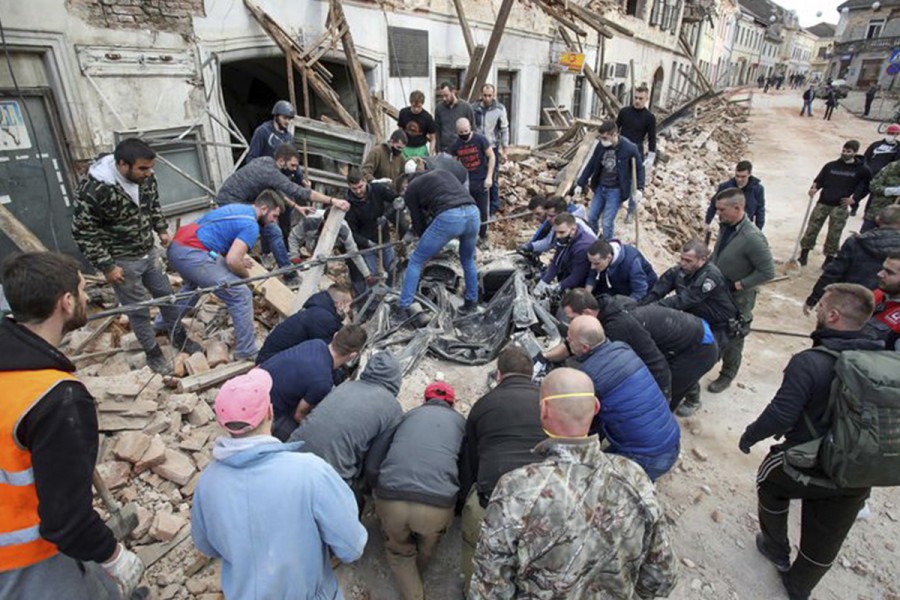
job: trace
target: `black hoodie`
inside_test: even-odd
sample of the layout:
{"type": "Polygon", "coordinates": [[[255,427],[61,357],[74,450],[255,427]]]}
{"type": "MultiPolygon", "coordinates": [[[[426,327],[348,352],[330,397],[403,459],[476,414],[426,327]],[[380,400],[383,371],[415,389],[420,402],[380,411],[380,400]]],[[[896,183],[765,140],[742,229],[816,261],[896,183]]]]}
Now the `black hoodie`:
{"type": "MultiPolygon", "coordinates": [[[[346,215],[346,220],[358,247],[362,250],[378,243],[378,219],[383,216],[387,219],[388,223],[382,227],[382,243],[390,243],[390,224],[396,224],[397,214],[393,206],[393,201],[396,195],[389,186],[378,183],[368,183],[365,198],[358,198],[349,189],[345,197],[350,204],[350,208],[346,215]]],[[[408,225],[405,216],[401,214],[399,235],[403,235],[406,231],[408,225]]]]}
{"type": "MultiPolygon", "coordinates": [[[[42,538],[56,545],[61,553],[77,560],[100,562],[108,560],[115,550],[116,542],[113,535],[93,509],[92,475],[98,452],[98,420],[94,400],[81,382],[65,380],[43,396],[23,418],[15,433],[17,441],[30,451],[39,504],[40,532],[42,538]]],[[[53,346],[9,318],[1,318],[0,323],[0,371],[16,371],[54,369],[70,373],[75,371],[74,365],[53,346]]]]}
{"type": "Polygon", "coordinates": [[[818,203],[829,206],[838,206],[842,198],[852,196],[857,203],[866,195],[871,177],[871,173],[862,156],[856,155],[851,163],[847,163],[840,159],[825,164],[813,182],[821,191],[818,203]]]}

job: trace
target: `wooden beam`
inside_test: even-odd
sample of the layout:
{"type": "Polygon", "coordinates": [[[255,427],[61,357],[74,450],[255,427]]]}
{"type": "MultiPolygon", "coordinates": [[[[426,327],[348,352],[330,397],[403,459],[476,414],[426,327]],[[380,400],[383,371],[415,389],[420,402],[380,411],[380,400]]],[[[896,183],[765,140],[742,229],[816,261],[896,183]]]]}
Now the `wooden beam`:
{"type": "Polygon", "coordinates": [[[582,53],[584,52],[582,43],[580,38],[573,39],[566,28],[567,27],[559,26],[558,31],[567,47],[572,51],[576,51],[582,53]]]}
{"type": "Polygon", "coordinates": [[[581,6],[577,1],[567,0],[555,0],[555,3],[562,6],[573,15],[590,25],[602,35],[607,38],[611,38],[612,34],[608,31],[611,29],[627,37],[634,37],[634,32],[629,29],[614,22],[602,16],[598,13],[581,6]]]}
{"type": "Polygon", "coordinates": [[[622,108],[621,104],[605,87],[603,83],[589,65],[585,63],[584,68],[584,73],[588,82],[594,89],[597,94],[600,98],[608,114],[609,118],[615,118],[618,112],[622,108]]]}
{"type": "MultiPolygon", "coordinates": [[[[314,258],[331,255],[339,234],[341,225],[346,215],[343,211],[333,209],[328,211],[328,215],[318,239],[313,256],[314,258]]],[[[318,286],[325,269],[325,264],[312,267],[303,273],[301,284],[293,303],[290,314],[298,313],[308,298],[318,291],[318,286]]]]}
{"type": "Polygon", "coordinates": [[[0,228],[15,245],[21,250],[25,252],[34,252],[47,251],[48,249],[34,233],[30,230],[5,206],[0,203],[0,228]]]}
{"type": "Polygon", "coordinates": [[[700,68],[695,59],[689,45],[683,36],[679,36],[679,43],[683,52],[689,60],[694,70],[697,74],[704,91],[711,93],[715,93],[715,90],[700,68]]]}
{"type": "Polygon", "coordinates": [[[574,158],[569,163],[565,168],[563,177],[556,190],[556,195],[561,196],[568,194],[569,190],[575,182],[581,168],[586,161],[589,153],[594,145],[598,137],[598,132],[592,131],[586,134],[580,143],[574,158]]]}
{"type": "Polygon", "coordinates": [[[253,362],[249,361],[239,361],[237,362],[229,363],[212,370],[203,373],[182,378],[178,382],[178,393],[185,393],[201,391],[247,372],[255,366],[253,362]]]}
{"type": "Polygon", "coordinates": [[[341,0],[331,0],[334,22],[342,32],[340,37],[352,80],[357,93],[357,98],[362,109],[363,115],[370,132],[380,140],[384,138],[383,133],[381,113],[375,110],[368,84],[356,50],[354,41],[341,5],[341,0]]]}
{"type": "Polygon", "coordinates": [[[282,51],[286,55],[290,57],[294,65],[301,73],[305,73],[308,84],[330,109],[335,112],[341,122],[347,126],[358,129],[362,129],[353,117],[343,105],[338,95],[320,75],[301,58],[305,52],[302,46],[298,44],[266,13],[255,4],[254,0],[244,0],[245,5],[259,24],[282,51]]]}
{"type": "Polygon", "coordinates": [[[478,69],[481,63],[485,50],[485,46],[479,44],[474,50],[469,66],[466,71],[466,75],[460,90],[460,98],[468,98],[474,84],[478,69]]]}
{"type": "MultiPolygon", "coordinates": [[[[262,295],[264,299],[284,317],[290,316],[294,295],[290,288],[275,277],[261,280],[252,283],[253,289],[262,295]]],[[[265,268],[253,260],[253,264],[249,271],[250,276],[253,277],[264,275],[268,272],[265,268]]]]}
{"type": "Polygon", "coordinates": [[[463,0],[453,0],[460,23],[467,50],[470,59],[474,56],[475,50],[475,45],[474,40],[464,9],[463,0]]]}
{"type": "MultiPolygon", "coordinates": [[[[571,30],[579,36],[586,37],[588,33],[571,19],[566,16],[560,8],[553,6],[542,0],[534,0],[532,1],[549,16],[556,20],[565,27],[571,30]]],[[[574,48],[571,43],[569,46],[574,48]]]]}
{"type": "Polygon", "coordinates": [[[480,89],[487,80],[488,75],[500,43],[509,15],[516,0],[503,0],[497,15],[493,30],[477,70],[472,86],[465,99],[472,101],[475,91],[480,89]]]}

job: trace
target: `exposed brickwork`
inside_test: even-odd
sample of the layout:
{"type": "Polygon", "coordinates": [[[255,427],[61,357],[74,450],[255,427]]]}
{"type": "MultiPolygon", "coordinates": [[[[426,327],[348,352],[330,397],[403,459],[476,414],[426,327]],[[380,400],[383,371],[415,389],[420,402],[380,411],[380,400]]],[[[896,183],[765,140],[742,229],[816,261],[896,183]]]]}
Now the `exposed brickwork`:
{"type": "Polygon", "coordinates": [[[188,34],[192,32],[192,16],[204,16],[204,0],[67,0],[67,8],[94,26],[113,29],[127,28],[134,29],[147,29],[188,34]]]}

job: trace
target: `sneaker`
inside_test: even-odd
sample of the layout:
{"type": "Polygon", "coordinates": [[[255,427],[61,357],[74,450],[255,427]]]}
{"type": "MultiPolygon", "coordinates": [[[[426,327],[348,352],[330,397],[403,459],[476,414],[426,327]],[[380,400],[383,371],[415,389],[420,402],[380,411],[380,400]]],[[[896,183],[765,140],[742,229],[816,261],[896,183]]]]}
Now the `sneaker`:
{"type": "Polygon", "coordinates": [[[785,573],[790,570],[791,567],[789,558],[780,557],[777,552],[773,550],[762,533],[758,533],[755,540],[758,551],[768,560],[773,564],[780,573],[785,573]]]}
{"type": "Polygon", "coordinates": [[[196,342],[189,338],[183,328],[178,328],[171,337],[171,343],[176,352],[183,352],[189,354],[193,354],[197,352],[202,352],[203,348],[196,342]]]}
{"type": "Polygon", "coordinates": [[[689,417],[695,414],[700,409],[702,405],[699,400],[691,398],[685,398],[683,402],[678,406],[675,412],[678,417],[689,417]]]}
{"type": "Polygon", "coordinates": [[[808,262],[809,250],[807,249],[802,249],[798,261],[801,266],[806,266],[808,262]]]}
{"type": "Polygon", "coordinates": [[[163,375],[170,375],[172,372],[172,367],[169,361],[165,357],[160,347],[156,345],[154,348],[146,352],[147,365],[156,373],[163,375]]]}
{"type": "Polygon", "coordinates": [[[731,386],[732,379],[728,377],[720,375],[717,379],[713,381],[708,384],[707,390],[712,393],[719,393],[731,386]]]}
{"type": "Polygon", "coordinates": [[[862,509],[858,513],[856,519],[859,520],[864,520],[866,521],[872,518],[873,514],[869,506],[868,501],[866,501],[862,509]]]}

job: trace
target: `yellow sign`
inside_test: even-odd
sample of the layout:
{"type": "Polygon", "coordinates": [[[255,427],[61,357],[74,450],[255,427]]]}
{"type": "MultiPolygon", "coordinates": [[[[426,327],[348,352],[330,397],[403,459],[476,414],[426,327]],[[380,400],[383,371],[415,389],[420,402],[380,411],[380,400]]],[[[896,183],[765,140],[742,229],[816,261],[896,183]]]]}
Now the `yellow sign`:
{"type": "Polygon", "coordinates": [[[583,53],[565,52],[560,54],[559,65],[571,72],[581,72],[584,64],[585,56],[583,53]]]}

